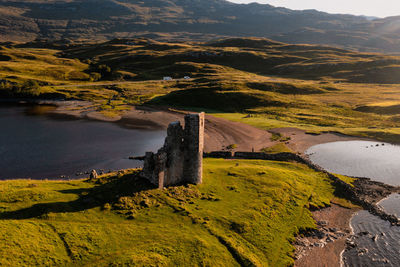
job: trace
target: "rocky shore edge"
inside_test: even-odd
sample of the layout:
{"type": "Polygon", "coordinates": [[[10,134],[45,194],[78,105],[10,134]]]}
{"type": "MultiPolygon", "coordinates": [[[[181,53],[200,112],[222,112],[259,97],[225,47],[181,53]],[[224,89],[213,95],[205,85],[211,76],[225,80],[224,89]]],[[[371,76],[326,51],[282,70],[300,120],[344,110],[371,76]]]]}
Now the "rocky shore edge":
{"type": "MultiPolygon", "coordinates": [[[[288,152],[272,154],[257,152],[241,152],[219,151],[215,151],[203,154],[206,157],[232,159],[251,159],[281,161],[292,161],[304,164],[316,171],[324,173],[329,177],[336,189],[336,195],[347,199],[359,206],[382,219],[388,221],[393,225],[400,225],[400,221],[396,216],[388,214],[376,204],[381,200],[394,193],[400,192],[400,187],[396,187],[372,180],[368,178],[358,177],[352,177],[356,178],[352,184],[347,183],[343,181],[337,176],[325,170],[321,167],[311,162],[307,155],[288,152]]],[[[316,219],[317,228],[300,233],[293,245],[295,246],[295,255],[294,257],[297,261],[307,255],[314,248],[323,248],[329,243],[340,241],[337,245],[331,247],[329,253],[331,258],[336,253],[336,257],[340,258],[339,254],[348,246],[352,246],[353,244],[349,223],[351,217],[358,208],[349,209],[333,204],[330,208],[334,209],[328,217],[332,220],[341,221],[341,228],[328,226],[331,222],[316,219]],[[340,219],[335,217],[343,216],[347,218],[340,219]],[[345,224],[342,223],[347,220],[345,224]]],[[[312,212],[321,211],[328,208],[321,209],[310,207],[312,212]]],[[[302,263],[295,266],[308,266],[302,263]]],[[[314,259],[318,255],[313,255],[314,259]]],[[[337,266],[338,262],[336,264],[331,266],[337,266]]]]}
{"type": "MultiPolygon", "coordinates": [[[[317,229],[310,230],[298,236],[294,244],[295,248],[295,256],[296,262],[295,266],[307,266],[310,262],[315,261],[322,257],[321,250],[329,244],[341,240],[336,246],[336,254],[338,252],[337,247],[343,247],[338,260],[325,266],[343,266],[341,255],[346,250],[355,247],[354,236],[350,228],[350,221],[357,209],[347,209],[338,207],[334,207],[342,218],[342,220],[347,221],[347,225],[340,229],[333,227],[327,227],[328,221],[320,220],[316,220],[317,225],[317,229]],[[311,252],[312,257],[308,254],[315,248],[317,248],[318,252],[311,252]],[[308,257],[312,259],[303,259],[308,257]]],[[[326,173],[338,190],[337,194],[344,197],[381,219],[389,222],[393,225],[400,226],[400,220],[396,216],[386,213],[382,208],[377,205],[378,202],[392,194],[400,192],[400,187],[388,185],[381,182],[374,181],[369,178],[359,177],[352,177],[356,179],[351,185],[343,181],[333,174],[326,171],[319,166],[311,162],[306,155],[301,157],[306,165],[315,170],[326,173]]],[[[332,257],[332,251],[335,249],[333,244],[324,254],[329,255],[328,257],[332,257]]],[[[323,213],[324,209],[317,211],[323,213]]]]}
{"type": "Polygon", "coordinates": [[[368,211],[372,214],[377,216],[384,220],[389,221],[393,225],[400,226],[400,219],[393,215],[386,213],[382,208],[377,205],[378,202],[383,199],[394,193],[400,193],[400,187],[388,185],[381,182],[371,180],[370,178],[358,177],[352,177],[357,179],[351,185],[343,181],[333,174],[326,171],[322,168],[314,164],[307,158],[303,157],[304,161],[309,167],[313,169],[327,174],[329,178],[333,181],[334,185],[340,190],[339,194],[344,196],[351,201],[356,204],[360,206],[364,209],[368,211]]]}

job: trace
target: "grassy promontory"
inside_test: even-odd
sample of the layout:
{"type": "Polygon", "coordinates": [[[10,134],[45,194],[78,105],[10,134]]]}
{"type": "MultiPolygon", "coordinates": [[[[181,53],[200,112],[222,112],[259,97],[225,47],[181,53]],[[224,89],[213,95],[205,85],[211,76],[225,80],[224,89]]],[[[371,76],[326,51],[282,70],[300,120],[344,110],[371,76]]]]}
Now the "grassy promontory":
{"type": "Polygon", "coordinates": [[[248,160],[205,159],[204,174],[204,184],[197,186],[192,185],[173,187],[162,190],[154,189],[137,176],[137,170],[129,170],[103,176],[96,181],[81,180],[75,181],[44,181],[22,180],[0,182],[0,265],[58,265],[77,266],[86,265],[109,266],[135,265],[140,266],[286,266],[294,264],[292,243],[297,234],[306,229],[315,227],[309,208],[327,206],[334,197],[334,189],[327,175],[312,170],[304,165],[296,163],[248,160]]]}

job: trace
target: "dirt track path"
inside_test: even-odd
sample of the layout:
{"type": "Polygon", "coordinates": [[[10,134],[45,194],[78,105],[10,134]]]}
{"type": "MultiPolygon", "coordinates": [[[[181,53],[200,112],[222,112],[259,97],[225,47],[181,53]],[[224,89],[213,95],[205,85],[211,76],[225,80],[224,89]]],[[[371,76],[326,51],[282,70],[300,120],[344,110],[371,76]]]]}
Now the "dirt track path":
{"type": "MultiPolygon", "coordinates": [[[[257,151],[275,143],[270,141],[271,134],[267,131],[261,130],[246,124],[230,121],[212,116],[206,114],[205,131],[205,151],[212,151],[221,150],[232,144],[236,144],[237,146],[236,150],[246,151],[250,151],[253,149],[257,151]]],[[[184,125],[184,117],[185,113],[170,111],[162,111],[149,108],[141,109],[134,108],[123,116],[119,123],[122,123],[126,126],[158,126],[161,128],[166,129],[171,121],[180,121],[184,125]]]]}

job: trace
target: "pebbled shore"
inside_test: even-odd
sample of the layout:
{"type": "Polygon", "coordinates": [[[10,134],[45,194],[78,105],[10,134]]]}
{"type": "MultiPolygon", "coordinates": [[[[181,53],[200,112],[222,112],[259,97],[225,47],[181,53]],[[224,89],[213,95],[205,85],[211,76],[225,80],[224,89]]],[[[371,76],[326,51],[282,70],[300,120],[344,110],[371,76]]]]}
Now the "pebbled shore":
{"type": "Polygon", "coordinates": [[[354,214],[362,208],[368,211],[393,225],[398,225],[399,221],[397,217],[385,213],[383,209],[378,206],[377,203],[391,194],[399,192],[400,188],[373,181],[368,178],[358,178],[354,183],[354,188],[342,181],[334,175],[328,172],[312,163],[304,153],[309,147],[319,144],[338,141],[369,140],[364,138],[349,136],[337,133],[310,134],[300,129],[292,128],[279,128],[269,131],[275,133],[279,133],[291,139],[286,142],[287,146],[301,155],[307,165],[316,170],[327,173],[339,189],[338,193],[348,197],[356,204],[361,207],[349,209],[335,204],[320,210],[312,211],[314,217],[317,223],[317,230],[301,235],[296,239],[295,266],[301,267],[316,266],[341,266],[341,254],[351,245],[351,241],[353,237],[350,222],[354,214]]]}
{"type": "Polygon", "coordinates": [[[345,247],[347,238],[351,236],[350,220],[352,216],[360,208],[345,208],[335,204],[330,205],[332,206],[312,212],[313,216],[317,223],[317,230],[306,233],[302,236],[298,237],[294,245],[296,249],[295,254],[296,261],[295,266],[298,267],[321,266],[332,267],[336,267],[340,265],[341,258],[341,254],[345,247]]]}

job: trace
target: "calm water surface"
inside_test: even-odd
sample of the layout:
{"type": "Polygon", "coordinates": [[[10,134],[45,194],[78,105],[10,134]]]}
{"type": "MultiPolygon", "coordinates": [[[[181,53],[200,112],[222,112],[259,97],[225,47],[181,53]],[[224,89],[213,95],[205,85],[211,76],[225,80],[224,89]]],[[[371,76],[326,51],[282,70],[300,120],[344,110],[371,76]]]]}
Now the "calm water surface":
{"type": "Polygon", "coordinates": [[[19,106],[5,106],[0,103],[0,130],[0,179],[21,178],[44,179],[55,179],[63,177],[70,178],[78,178],[77,173],[90,171],[91,169],[116,170],[127,168],[132,168],[140,166],[140,162],[129,160],[128,157],[134,155],[143,155],[147,151],[156,151],[163,143],[167,132],[158,130],[154,131],[129,129],[123,128],[114,123],[80,120],[57,120],[44,116],[26,115],[30,108],[19,106]]]}
{"type": "Polygon", "coordinates": [[[400,185],[400,146],[391,144],[366,141],[346,141],[342,142],[335,142],[317,145],[312,147],[306,151],[311,161],[329,171],[340,174],[359,177],[365,177],[388,184],[395,185],[400,185]]]}

